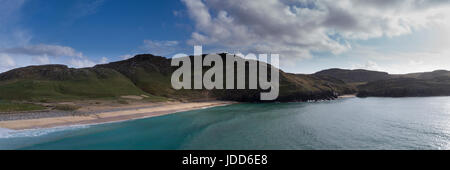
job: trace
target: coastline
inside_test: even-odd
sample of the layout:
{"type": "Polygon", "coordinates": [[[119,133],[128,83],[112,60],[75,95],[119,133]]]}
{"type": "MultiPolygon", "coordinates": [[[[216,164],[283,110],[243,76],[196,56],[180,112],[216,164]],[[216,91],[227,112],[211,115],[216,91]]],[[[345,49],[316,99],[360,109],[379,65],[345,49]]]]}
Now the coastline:
{"type": "MultiPolygon", "coordinates": [[[[41,112],[40,111],[28,113],[15,113],[7,115],[0,115],[0,128],[15,130],[21,130],[38,129],[60,127],[78,125],[87,125],[109,123],[154,117],[167,115],[185,111],[195,110],[204,108],[228,105],[237,103],[238,102],[226,101],[205,101],[201,102],[177,102],[143,103],[114,107],[90,106],[81,108],[76,112],[63,112],[59,111],[41,112]]],[[[352,98],[356,97],[356,95],[353,94],[349,95],[341,95],[336,99],[352,98]]]]}
{"type": "Polygon", "coordinates": [[[147,106],[143,105],[139,105],[139,107],[128,107],[121,110],[106,111],[90,114],[81,114],[69,116],[65,116],[49,117],[26,119],[12,120],[0,121],[0,128],[15,130],[20,130],[37,129],[59,127],[63,126],[82,125],[109,123],[154,117],[172,114],[179,112],[194,110],[211,107],[222,106],[236,103],[237,102],[221,101],[207,101],[205,102],[189,102],[185,103],[179,102],[167,102],[156,105],[152,103],[147,106]]]}
{"type": "Polygon", "coordinates": [[[356,94],[351,94],[347,95],[344,95],[338,96],[338,99],[349,98],[355,98],[356,96],[356,94]]]}

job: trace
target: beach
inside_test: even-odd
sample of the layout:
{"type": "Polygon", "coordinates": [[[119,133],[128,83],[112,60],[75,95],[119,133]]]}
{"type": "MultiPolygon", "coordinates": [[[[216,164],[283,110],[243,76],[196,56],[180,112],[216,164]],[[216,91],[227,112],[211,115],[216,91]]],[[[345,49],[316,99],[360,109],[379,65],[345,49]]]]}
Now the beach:
{"type": "Polygon", "coordinates": [[[356,94],[347,94],[349,95],[343,95],[337,97],[339,98],[352,98],[356,97],[356,94]]]}
{"type": "Polygon", "coordinates": [[[145,118],[167,115],[179,112],[211,107],[228,105],[236,102],[218,101],[206,101],[204,102],[167,102],[132,105],[114,108],[115,109],[107,108],[93,108],[81,109],[77,112],[51,113],[53,112],[44,113],[23,113],[18,116],[10,116],[1,120],[0,121],[0,128],[5,128],[7,129],[18,130],[48,128],[63,126],[97,124],[122,121],[145,118]]]}

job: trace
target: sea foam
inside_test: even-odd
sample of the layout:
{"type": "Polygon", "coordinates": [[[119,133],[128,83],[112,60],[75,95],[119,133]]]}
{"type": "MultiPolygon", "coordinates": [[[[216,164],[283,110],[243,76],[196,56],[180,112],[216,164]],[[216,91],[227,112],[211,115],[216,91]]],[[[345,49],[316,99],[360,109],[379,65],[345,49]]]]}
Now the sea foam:
{"type": "Polygon", "coordinates": [[[64,131],[76,130],[78,129],[87,128],[90,126],[88,125],[75,125],[73,126],[56,127],[52,128],[37,129],[21,130],[14,130],[10,129],[0,128],[0,139],[11,138],[33,137],[35,137],[45,135],[52,133],[64,131]]]}

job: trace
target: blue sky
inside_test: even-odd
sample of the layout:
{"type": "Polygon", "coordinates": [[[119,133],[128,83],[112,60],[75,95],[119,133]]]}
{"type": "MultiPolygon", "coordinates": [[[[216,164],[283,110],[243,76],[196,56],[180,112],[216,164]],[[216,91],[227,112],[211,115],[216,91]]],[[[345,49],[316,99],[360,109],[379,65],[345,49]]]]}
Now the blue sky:
{"type": "Polygon", "coordinates": [[[189,22],[181,19],[173,14],[174,9],[175,10],[184,8],[180,1],[158,1],[158,4],[151,1],[138,0],[131,3],[125,3],[121,0],[66,0],[62,1],[58,0],[35,0],[31,1],[26,1],[20,10],[20,19],[17,23],[18,27],[24,28],[32,37],[30,44],[51,44],[71,47],[94,59],[105,56],[111,57],[128,54],[134,52],[145,52],[140,49],[145,39],[157,41],[171,39],[187,39],[189,36],[189,31],[182,27],[189,22]]]}
{"type": "Polygon", "coordinates": [[[33,35],[32,43],[59,44],[72,47],[84,53],[89,56],[97,57],[104,56],[114,56],[122,54],[127,54],[134,50],[139,51],[138,47],[142,45],[143,40],[165,40],[169,39],[174,40],[187,39],[189,36],[189,32],[179,25],[189,23],[173,15],[173,11],[184,8],[180,1],[153,1],[137,0],[132,3],[126,3],[122,0],[108,0],[92,1],[86,0],[82,1],[72,0],[36,0],[25,3],[23,10],[21,24],[32,31],[33,35]]]}
{"type": "Polygon", "coordinates": [[[141,53],[149,53],[169,57],[176,53],[193,54],[193,45],[203,45],[204,52],[277,53],[281,55],[281,66],[286,72],[311,73],[327,68],[368,69],[398,73],[429,71],[440,69],[450,69],[450,53],[447,49],[450,37],[447,24],[449,11],[448,2],[435,0],[423,2],[419,0],[379,2],[369,0],[363,3],[351,0],[345,0],[337,2],[327,0],[319,1],[305,0],[281,1],[271,0],[258,1],[212,0],[208,1],[196,0],[172,0],[158,1],[136,0],[130,1],[112,0],[0,0],[0,72],[23,66],[41,64],[64,64],[74,67],[85,67],[128,58],[141,53]]]}

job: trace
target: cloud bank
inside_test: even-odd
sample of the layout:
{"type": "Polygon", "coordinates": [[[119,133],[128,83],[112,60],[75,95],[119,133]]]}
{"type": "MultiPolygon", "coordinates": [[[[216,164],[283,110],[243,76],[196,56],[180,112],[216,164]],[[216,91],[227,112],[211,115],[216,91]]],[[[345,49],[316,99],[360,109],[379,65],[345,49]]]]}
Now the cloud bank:
{"type": "Polygon", "coordinates": [[[58,57],[65,56],[74,57],[78,57],[82,58],[83,54],[70,47],[64,46],[54,45],[41,44],[37,45],[30,45],[19,47],[9,48],[1,50],[0,51],[5,53],[14,54],[18,54],[36,56],[36,55],[40,56],[44,55],[45,56],[53,56],[58,57]]]}
{"type": "Polygon", "coordinates": [[[236,49],[243,52],[268,53],[279,53],[282,57],[302,59],[311,57],[313,52],[329,52],[333,54],[340,54],[351,49],[353,41],[382,37],[393,37],[412,33],[415,30],[429,27],[435,25],[446,24],[449,14],[448,9],[450,1],[438,0],[339,0],[265,0],[251,1],[229,0],[225,1],[221,0],[181,0],[186,6],[190,17],[195,23],[196,30],[191,34],[191,39],[187,42],[192,45],[197,44],[206,44],[219,46],[224,49],[236,49]]]}

